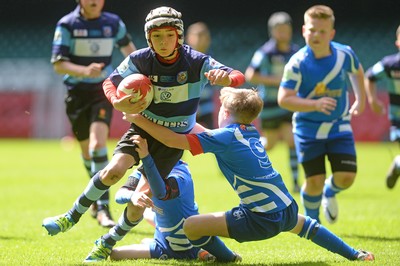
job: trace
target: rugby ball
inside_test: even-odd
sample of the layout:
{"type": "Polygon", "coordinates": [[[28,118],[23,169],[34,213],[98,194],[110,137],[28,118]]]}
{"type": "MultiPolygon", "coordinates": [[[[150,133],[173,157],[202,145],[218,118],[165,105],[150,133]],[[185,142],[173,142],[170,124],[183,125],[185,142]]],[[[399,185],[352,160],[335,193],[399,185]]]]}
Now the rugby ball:
{"type": "Polygon", "coordinates": [[[154,93],[153,89],[152,84],[149,78],[142,74],[136,73],[130,75],[126,77],[122,80],[117,88],[117,96],[119,99],[125,96],[129,95],[134,96],[130,101],[134,103],[142,99],[146,99],[146,108],[149,106],[153,99],[154,93]]]}

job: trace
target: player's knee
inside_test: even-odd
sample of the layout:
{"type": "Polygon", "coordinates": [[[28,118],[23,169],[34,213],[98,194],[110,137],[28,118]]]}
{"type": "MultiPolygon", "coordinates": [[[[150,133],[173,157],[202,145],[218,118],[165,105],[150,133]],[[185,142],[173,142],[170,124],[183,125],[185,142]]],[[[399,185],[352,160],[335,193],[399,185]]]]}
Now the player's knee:
{"type": "Polygon", "coordinates": [[[317,191],[322,191],[322,190],[324,186],[325,180],[325,176],[323,175],[315,175],[306,178],[305,183],[308,189],[314,190],[317,191]]]}
{"type": "Polygon", "coordinates": [[[194,228],[194,221],[192,217],[188,217],[184,222],[183,227],[184,232],[187,237],[191,240],[191,239],[195,239],[196,236],[194,228]]]}
{"type": "Polygon", "coordinates": [[[132,204],[133,203],[129,203],[127,206],[127,210],[126,215],[129,221],[131,222],[135,222],[140,220],[143,219],[143,215],[145,208],[140,207],[132,204]]]}
{"type": "Polygon", "coordinates": [[[338,178],[334,177],[334,181],[337,186],[344,189],[350,187],[354,182],[356,175],[356,173],[350,172],[343,172],[337,177],[338,178]]]}
{"type": "Polygon", "coordinates": [[[126,169],[123,169],[119,167],[112,167],[106,166],[102,171],[101,169],[100,176],[103,183],[108,185],[112,185],[116,183],[125,175],[126,171],[126,169]]]}

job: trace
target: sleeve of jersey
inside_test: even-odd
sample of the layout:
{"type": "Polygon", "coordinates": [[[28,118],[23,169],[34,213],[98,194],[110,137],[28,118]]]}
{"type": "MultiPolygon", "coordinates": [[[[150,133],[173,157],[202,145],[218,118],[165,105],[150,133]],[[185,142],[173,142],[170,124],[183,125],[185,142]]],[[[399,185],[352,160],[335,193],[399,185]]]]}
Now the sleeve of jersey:
{"type": "Polygon", "coordinates": [[[162,199],[166,197],[167,193],[166,185],[164,181],[160,175],[152,157],[149,155],[144,158],[142,158],[142,160],[147,179],[150,185],[151,190],[153,194],[153,196],[157,197],[158,199],[162,199]]]}
{"type": "Polygon", "coordinates": [[[105,95],[110,102],[111,103],[113,103],[114,100],[117,99],[116,92],[117,89],[110,79],[111,78],[107,78],[103,83],[103,90],[105,94],[105,95]]]}
{"type": "Polygon", "coordinates": [[[241,85],[244,84],[245,81],[245,77],[243,73],[237,70],[233,70],[229,75],[231,82],[230,86],[232,87],[236,87],[241,85]]]}
{"type": "Polygon", "coordinates": [[[191,155],[196,155],[204,153],[199,139],[197,135],[195,134],[186,134],[186,137],[189,143],[190,147],[190,152],[193,154],[191,155]]]}

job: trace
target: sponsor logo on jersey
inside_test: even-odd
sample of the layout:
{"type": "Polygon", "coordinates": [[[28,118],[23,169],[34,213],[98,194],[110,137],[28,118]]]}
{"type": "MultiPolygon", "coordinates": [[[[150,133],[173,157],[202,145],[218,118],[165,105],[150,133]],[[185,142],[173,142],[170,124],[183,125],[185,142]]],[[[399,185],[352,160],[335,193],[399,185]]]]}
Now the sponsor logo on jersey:
{"type": "Polygon", "coordinates": [[[107,37],[111,37],[112,35],[112,28],[110,26],[107,26],[103,27],[103,36],[107,37]]]}
{"type": "Polygon", "coordinates": [[[162,91],[160,95],[160,100],[163,101],[169,101],[170,97],[171,99],[172,93],[168,91],[162,91]]]}
{"type": "Polygon", "coordinates": [[[54,35],[53,41],[56,42],[61,41],[62,37],[62,35],[61,31],[56,31],[54,35]]]}
{"type": "Polygon", "coordinates": [[[159,80],[161,81],[159,82],[172,82],[176,79],[175,78],[174,76],[160,76],[159,80]]]}
{"type": "Polygon", "coordinates": [[[158,82],[158,76],[156,75],[150,75],[149,78],[152,82],[158,82]]]}
{"type": "Polygon", "coordinates": [[[179,72],[177,75],[177,81],[179,84],[183,84],[186,83],[188,76],[187,71],[181,71],[183,72],[179,72]]]}
{"type": "Polygon", "coordinates": [[[91,42],[90,45],[90,49],[93,54],[98,54],[100,49],[100,47],[98,43],[96,42],[91,42]]]}
{"type": "Polygon", "coordinates": [[[244,218],[244,214],[242,210],[237,210],[233,212],[233,216],[235,217],[235,220],[239,220],[244,218]]]}
{"type": "Polygon", "coordinates": [[[188,125],[188,121],[186,120],[180,121],[174,122],[176,121],[167,121],[159,119],[154,118],[149,116],[144,113],[142,113],[142,115],[152,122],[157,124],[160,125],[170,128],[178,128],[187,127],[188,125]]]}
{"type": "Polygon", "coordinates": [[[84,37],[88,36],[88,32],[87,29],[74,29],[73,32],[73,36],[76,37],[84,37]]]}
{"type": "Polygon", "coordinates": [[[124,73],[129,67],[129,57],[127,57],[117,68],[117,70],[120,75],[124,73]]]}

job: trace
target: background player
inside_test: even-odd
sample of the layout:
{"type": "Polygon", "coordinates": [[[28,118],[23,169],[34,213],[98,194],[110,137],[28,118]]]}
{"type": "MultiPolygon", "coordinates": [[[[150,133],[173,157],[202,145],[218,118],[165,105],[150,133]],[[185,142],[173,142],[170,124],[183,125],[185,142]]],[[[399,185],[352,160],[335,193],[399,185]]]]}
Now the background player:
{"type": "MultiPolygon", "coordinates": [[[[384,88],[385,87],[389,94],[390,107],[389,110],[388,115],[391,122],[390,135],[390,139],[391,141],[400,143],[400,103],[399,99],[400,91],[400,53],[398,53],[386,56],[366,71],[366,76],[365,81],[369,103],[373,111],[378,114],[385,114],[385,109],[384,104],[378,99],[376,89],[376,84],[379,80],[386,81],[384,88]]],[[[388,188],[393,189],[400,174],[400,155],[397,155],[393,160],[386,178],[386,184],[388,188]]],[[[400,25],[396,32],[395,46],[400,50],[400,25]]]]}
{"type": "MultiPolygon", "coordinates": [[[[212,52],[210,51],[211,41],[211,34],[207,25],[203,22],[197,22],[190,25],[187,29],[185,39],[186,43],[194,49],[199,52],[213,56],[212,52]]],[[[207,84],[203,90],[201,94],[199,103],[199,107],[197,111],[196,121],[200,124],[208,128],[213,128],[217,125],[214,124],[214,112],[215,108],[214,103],[214,97],[217,93],[217,89],[209,84],[207,84]]]]}
{"type": "Polygon", "coordinates": [[[334,13],[330,7],[322,5],[317,5],[309,8],[304,15],[304,24],[302,30],[306,45],[293,56],[285,67],[284,75],[278,93],[278,103],[282,107],[295,112],[293,116],[294,132],[297,154],[300,162],[304,168],[306,179],[300,194],[305,210],[305,214],[319,221],[319,211],[321,203],[324,210],[325,217],[330,224],[338,220],[338,208],[335,195],[351,186],[355,180],[357,169],[356,153],[353,134],[350,122],[351,115],[358,115],[362,113],[365,107],[364,71],[353,50],[349,47],[332,41],[335,35],[334,22],[334,13]],[[355,93],[355,101],[351,107],[346,86],[346,78],[348,73],[355,93]],[[326,180],[325,157],[328,157],[333,175],[326,180]]]}
{"type": "MultiPolygon", "coordinates": [[[[57,24],[53,41],[51,62],[56,72],[64,75],[64,80],[67,90],[67,95],[65,100],[67,115],[72,126],[72,131],[80,145],[82,159],[90,178],[108,164],[108,153],[106,144],[109,133],[109,129],[112,117],[113,108],[105,96],[102,87],[102,83],[113,70],[111,63],[114,45],[118,46],[123,55],[127,56],[136,49],[123,22],[117,15],[107,12],[102,12],[105,0],[80,0],[75,10],[60,19],[57,24]]],[[[99,224],[105,227],[111,227],[115,224],[111,217],[109,210],[109,194],[108,189],[92,206],[92,216],[97,218],[99,224]]]]}
{"type": "Polygon", "coordinates": [[[279,85],[281,80],[285,65],[293,54],[299,49],[297,44],[292,43],[292,18],[285,12],[276,12],[271,15],[268,20],[268,30],[270,39],[259,48],[254,54],[250,64],[247,68],[245,74],[247,81],[257,85],[257,88],[262,96],[264,101],[264,108],[260,115],[264,137],[261,138],[265,144],[267,151],[273,148],[280,139],[287,143],[289,150],[289,160],[293,181],[293,187],[292,191],[296,193],[300,191],[298,179],[298,162],[293,137],[291,119],[292,121],[292,113],[287,110],[280,107],[277,102],[277,97],[279,85]]]}

